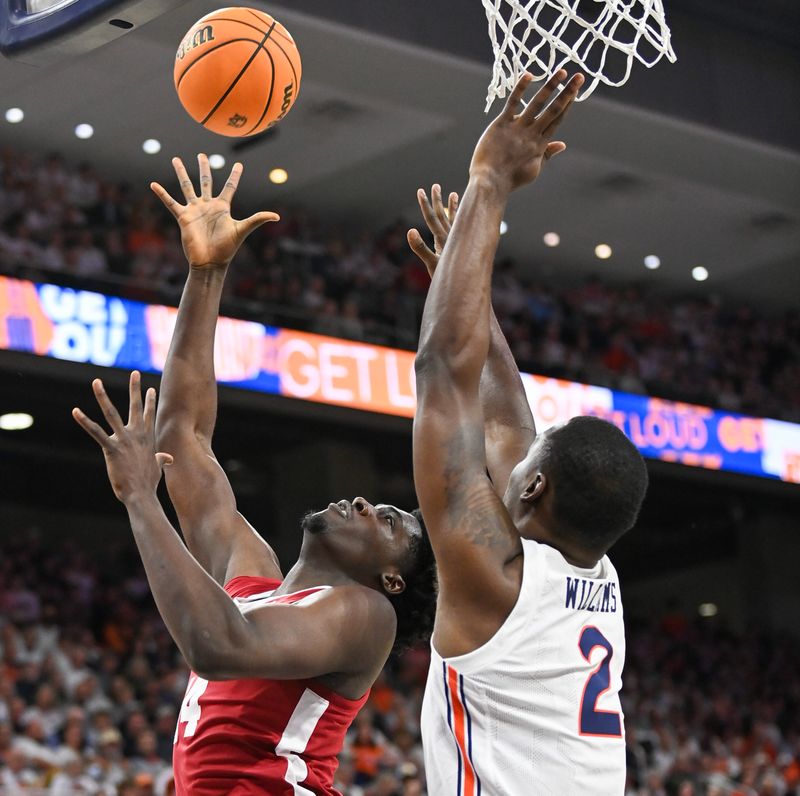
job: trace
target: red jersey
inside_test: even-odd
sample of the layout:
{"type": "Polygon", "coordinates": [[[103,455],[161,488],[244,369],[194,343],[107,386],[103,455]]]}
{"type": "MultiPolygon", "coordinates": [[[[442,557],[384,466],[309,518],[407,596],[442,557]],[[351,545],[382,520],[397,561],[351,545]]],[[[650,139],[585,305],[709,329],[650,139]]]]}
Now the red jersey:
{"type": "MultiPolygon", "coordinates": [[[[285,680],[251,679],[210,682],[191,673],[176,729],[173,763],[177,796],[340,796],[332,785],[346,731],[367,699],[368,694],[357,700],[348,699],[312,680],[285,680]]],[[[323,586],[284,595],[272,596],[282,581],[256,577],[236,577],[226,584],[225,589],[243,613],[268,604],[309,604],[331,587],[323,586]]]]}

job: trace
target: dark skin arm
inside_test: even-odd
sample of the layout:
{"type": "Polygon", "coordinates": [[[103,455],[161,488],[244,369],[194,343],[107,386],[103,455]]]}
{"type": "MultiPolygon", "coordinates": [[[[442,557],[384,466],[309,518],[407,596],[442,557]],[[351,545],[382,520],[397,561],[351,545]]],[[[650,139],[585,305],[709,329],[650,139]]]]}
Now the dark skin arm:
{"type": "Polygon", "coordinates": [[[239,222],[231,217],[231,205],[243,168],[237,162],[220,194],[214,198],[209,160],[203,153],[198,156],[201,190],[198,196],[180,158],[172,160],[186,203],[181,206],[156,182],[150,186],[178,222],[189,270],[162,379],[162,394],[156,422],[157,447],[173,454],[176,462],[166,472],[167,487],[189,550],[217,582],[223,584],[238,574],[283,579],[275,553],[238,511],[228,478],[213,453],[212,441],[217,411],[217,389],[214,367],[214,342],[221,295],[228,266],[245,238],[261,224],[278,219],[277,214],[261,212],[239,222]]]}
{"type": "Polygon", "coordinates": [[[243,615],[229,596],[188,551],[163,512],[155,492],[165,466],[174,466],[172,455],[156,451],[154,430],[156,397],[153,388],[147,391],[143,407],[139,374],[135,371],[130,378],[130,408],[128,421],[125,425],[98,378],[92,383],[94,394],[112,431],[111,435],[77,408],[72,411],[76,422],[101,446],[114,494],[124,503],[157,607],[172,637],[193,670],[201,677],[218,680],[254,677],[281,679],[315,678],[331,673],[357,672],[386,658],[394,640],[394,612],[389,602],[375,591],[357,586],[337,587],[309,606],[265,606],[243,615]]]}
{"type": "MultiPolygon", "coordinates": [[[[511,471],[525,456],[536,435],[535,424],[517,366],[494,311],[490,305],[490,329],[489,352],[482,372],[479,391],[484,422],[487,469],[495,490],[500,497],[504,495],[511,471]]],[[[447,212],[443,204],[441,187],[437,184],[432,187],[430,201],[422,188],[418,192],[417,198],[425,221],[434,238],[434,252],[428,247],[416,229],[409,230],[408,237],[409,245],[427,268],[429,275],[433,277],[458,209],[459,195],[454,192],[449,195],[447,212]]]]}
{"type": "Polygon", "coordinates": [[[532,79],[530,75],[522,76],[499,117],[486,129],[473,154],[468,185],[431,284],[424,311],[416,367],[418,399],[413,438],[415,486],[437,559],[440,588],[433,642],[440,654],[448,657],[472,651],[492,637],[506,619],[518,597],[522,574],[521,542],[519,535],[486,473],[487,462],[479,384],[490,345],[491,267],[499,239],[499,228],[510,192],[536,179],[545,161],[565,149],[564,143],[551,140],[583,81],[580,75],[573,77],[559,95],[552,99],[567,73],[558,71],[524,109],[521,100],[532,79]]]}

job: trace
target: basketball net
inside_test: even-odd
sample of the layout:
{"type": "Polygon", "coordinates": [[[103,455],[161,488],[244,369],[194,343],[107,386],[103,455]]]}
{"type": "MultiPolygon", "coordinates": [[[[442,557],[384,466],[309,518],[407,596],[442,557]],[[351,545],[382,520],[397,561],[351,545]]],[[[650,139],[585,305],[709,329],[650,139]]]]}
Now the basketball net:
{"type": "Polygon", "coordinates": [[[531,71],[537,80],[547,78],[569,63],[574,64],[587,78],[577,102],[589,97],[601,81],[610,86],[620,86],[628,80],[634,58],[650,68],[664,56],[672,63],[676,60],[670,41],[670,31],[665,20],[662,0],[483,0],[489,24],[489,32],[495,59],[486,108],[487,112],[495,99],[505,97],[525,71],[531,71]]]}

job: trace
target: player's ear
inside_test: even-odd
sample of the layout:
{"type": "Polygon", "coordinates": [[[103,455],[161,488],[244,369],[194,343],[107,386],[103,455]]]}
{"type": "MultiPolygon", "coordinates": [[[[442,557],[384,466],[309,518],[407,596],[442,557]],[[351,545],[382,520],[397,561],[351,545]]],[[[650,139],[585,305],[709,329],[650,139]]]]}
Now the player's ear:
{"type": "Polygon", "coordinates": [[[520,498],[523,502],[532,503],[539,499],[544,492],[547,486],[547,480],[545,475],[541,472],[537,472],[534,477],[527,485],[520,498]]]}
{"type": "Polygon", "coordinates": [[[381,582],[384,590],[390,595],[399,595],[405,590],[406,586],[404,580],[400,574],[396,572],[384,572],[381,576],[381,582]]]}

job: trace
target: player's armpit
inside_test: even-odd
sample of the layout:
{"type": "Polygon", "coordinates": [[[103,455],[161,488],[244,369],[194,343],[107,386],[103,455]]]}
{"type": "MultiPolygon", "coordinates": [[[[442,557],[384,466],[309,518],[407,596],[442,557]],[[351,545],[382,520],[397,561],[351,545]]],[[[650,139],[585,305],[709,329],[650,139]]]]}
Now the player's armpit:
{"type": "Polygon", "coordinates": [[[245,575],[282,579],[282,573],[275,553],[238,511],[234,495],[227,477],[208,444],[189,431],[169,436],[170,446],[164,448],[173,455],[174,463],[165,476],[170,499],[175,508],[183,535],[190,552],[214,579],[222,585],[233,577],[245,575]]]}
{"type": "Polygon", "coordinates": [[[387,598],[372,589],[356,585],[335,587],[310,605],[267,605],[247,613],[235,626],[224,629],[220,636],[205,652],[202,659],[192,662],[198,675],[210,680],[225,680],[246,678],[303,679],[320,677],[334,673],[350,674],[373,673],[377,677],[394,643],[396,624],[395,612],[387,598]]]}
{"type": "Polygon", "coordinates": [[[528,428],[516,426],[495,421],[486,421],[485,429],[487,469],[496,493],[502,499],[507,488],[510,475],[516,465],[525,458],[536,434],[533,424],[528,428]]]}

